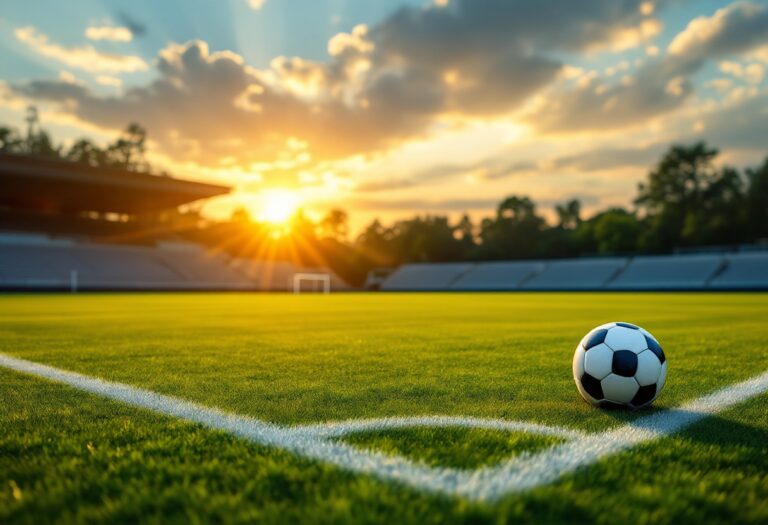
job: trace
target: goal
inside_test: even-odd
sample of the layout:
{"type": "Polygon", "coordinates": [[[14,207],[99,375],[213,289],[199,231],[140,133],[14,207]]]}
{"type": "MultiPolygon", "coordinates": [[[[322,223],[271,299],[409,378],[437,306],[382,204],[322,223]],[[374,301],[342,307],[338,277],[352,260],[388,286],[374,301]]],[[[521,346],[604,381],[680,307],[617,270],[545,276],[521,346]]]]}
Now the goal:
{"type": "Polygon", "coordinates": [[[330,275],[322,273],[296,273],[293,277],[293,293],[298,294],[304,291],[321,292],[325,294],[330,293],[330,275]],[[302,284],[306,282],[312,286],[308,289],[303,289],[302,284]]]}

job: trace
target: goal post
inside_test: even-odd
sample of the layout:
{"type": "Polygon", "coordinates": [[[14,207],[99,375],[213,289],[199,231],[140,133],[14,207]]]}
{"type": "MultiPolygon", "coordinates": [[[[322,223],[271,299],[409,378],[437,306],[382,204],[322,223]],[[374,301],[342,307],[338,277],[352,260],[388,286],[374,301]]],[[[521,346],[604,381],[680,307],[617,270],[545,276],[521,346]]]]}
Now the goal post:
{"type": "Polygon", "coordinates": [[[330,293],[331,284],[330,283],[330,275],[323,273],[296,273],[293,277],[293,290],[294,294],[298,294],[302,292],[302,282],[308,282],[312,283],[312,287],[311,291],[322,291],[322,293],[326,294],[330,293]]]}

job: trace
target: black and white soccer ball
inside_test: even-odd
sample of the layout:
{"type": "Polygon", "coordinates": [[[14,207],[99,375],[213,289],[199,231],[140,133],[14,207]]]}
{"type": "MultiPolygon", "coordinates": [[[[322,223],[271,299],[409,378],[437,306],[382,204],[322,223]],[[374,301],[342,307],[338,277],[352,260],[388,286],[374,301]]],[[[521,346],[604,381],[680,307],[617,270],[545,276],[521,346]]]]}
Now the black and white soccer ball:
{"type": "Polygon", "coordinates": [[[588,402],[596,406],[623,406],[633,408],[640,408],[648,406],[657,398],[665,384],[668,364],[663,350],[652,334],[642,328],[632,324],[623,322],[612,322],[597,327],[588,333],[577,346],[573,360],[573,376],[580,394],[588,402]]]}

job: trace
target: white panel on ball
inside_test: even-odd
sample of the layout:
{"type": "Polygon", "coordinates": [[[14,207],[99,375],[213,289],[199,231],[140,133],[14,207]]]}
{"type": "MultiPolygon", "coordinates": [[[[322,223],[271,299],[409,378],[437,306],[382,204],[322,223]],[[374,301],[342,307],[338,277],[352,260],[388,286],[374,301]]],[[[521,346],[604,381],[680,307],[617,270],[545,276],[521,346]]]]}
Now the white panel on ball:
{"type": "Polygon", "coordinates": [[[611,372],[613,356],[613,352],[609,347],[604,344],[600,344],[588,350],[585,356],[585,371],[590,375],[597,379],[601,379],[606,376],[611,372]]]}
{"type": "Polygon", "coordinates": [[[668,361],[664,360],[666,361],[662,364],[659,378],[657,382],[657,396],[665,384],[667,373],[667,369],[668,361]]]}
{"type": "Polygon", "coordinates": [[[607,401],[612,401],[618,403],[629,403],[635,395],[639,389],[637,382],[631,377],[624,377],[613,374],[611,374],[601,381],[604,396],[607,401]]]}
{"type": "Polygon", "coordinates": [[[639,353],[648,348],[645,338],[639,330],[617,326],[610,329],[606,336],[605,342],[609,347],[615,351],[624,350],[629,350],[635,353],[639,353]]]}
{"type": "Polygon", "coordinates": [[[584,365],[585,351],[581,343],[577,348],[574,355],[572,368],[573,372],[574,379],[578,382],[584,373],[584,365]]]}
{"type": "Polygon", "coordinates": [[[654,384],[658,382],[660,375],[662,366],[655,354],[649,350],[641,352],[638,356],[638,363],[635,378],[640,386],[645,386],[654,384]]]}

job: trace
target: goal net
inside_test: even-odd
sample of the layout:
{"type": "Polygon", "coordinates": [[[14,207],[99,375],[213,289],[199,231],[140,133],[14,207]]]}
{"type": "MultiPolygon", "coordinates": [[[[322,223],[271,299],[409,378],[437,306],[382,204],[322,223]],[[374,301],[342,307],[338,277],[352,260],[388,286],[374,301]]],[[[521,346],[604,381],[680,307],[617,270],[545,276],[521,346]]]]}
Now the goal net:
{"type": "Polygon", "coordinates": [[[296,273],[293,277],[293,293],[298,294],[304,292],[321,292],[325,294],[330,293],[330,275],[322,273],[296,273]]]}

